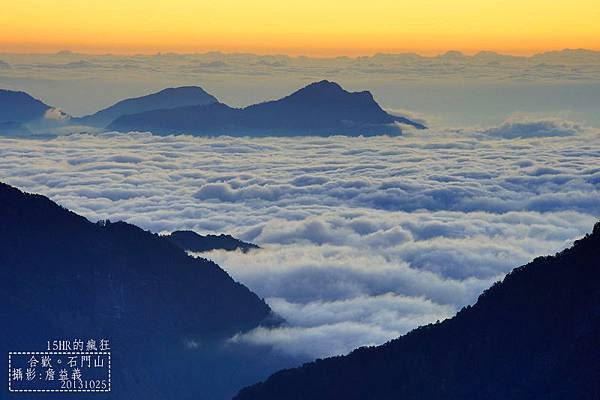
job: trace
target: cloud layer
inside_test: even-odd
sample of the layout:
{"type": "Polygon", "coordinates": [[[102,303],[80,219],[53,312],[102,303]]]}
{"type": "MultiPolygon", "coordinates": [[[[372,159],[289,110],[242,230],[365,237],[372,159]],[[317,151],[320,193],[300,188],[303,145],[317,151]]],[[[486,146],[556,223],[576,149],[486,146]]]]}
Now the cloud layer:
{"type": "Polygon", "coordinates": [[[589,229],[600,215],[600,168],[596,166],[600,153],[599,132],[565,122],[528,121],[477,131],[431,131],[398,138],[231,138],[159,137],[144,133],[70,135],[48,140],[0,139],[0,173],[3,181],[29,191],[41,193],[91,219],[123,219],[156,232],[190,228],[202,233],[226,232],[261,245],[263,250],[248,253],[214,252],[208,254],[236,279],[250,286],[290,323],[276,330],[260,329],[234,337],[233,341],[266,344],[299,355],[314,357],[344,353],[358,346],[382,343],[421,324],[445,318],[476,299],[477,294],[511,269],[536,256],[560,250],[589,229]],[[538,133],[562,128],[569,136],[538,133]]]}

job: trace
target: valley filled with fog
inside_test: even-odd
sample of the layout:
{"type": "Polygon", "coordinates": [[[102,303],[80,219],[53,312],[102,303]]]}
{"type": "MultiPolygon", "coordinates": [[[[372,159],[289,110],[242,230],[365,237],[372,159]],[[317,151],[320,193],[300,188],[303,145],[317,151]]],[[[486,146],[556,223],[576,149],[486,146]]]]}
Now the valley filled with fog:
{"type": "Polygon", "coordinates": [[[157,233],[189,228],[200,233],[228,233],[263,247],[250,253],[215,251],[201,256],[215,260],[221,267],[264,299],[289,324],[275,329],[260,328],[231,338],[232,342],[266,344],[292,355],[309,358],[345,353],[359,346],[383,343],[423,324],[450,317],[460,308],[475,301],[479,293],[513,268],[541,255],[557,252],[591,229],[600,214],[600,132],[596,129],[559,119],[513,119],[485,129],[408,131],[401,137],[204,138],[188,136],[156,136],[146,133],[73,134],[44,140],[0,138],[0,173],[3,181],[27,191],[40,193],[93,221],[108,218],[130,222],[157,233]]]}

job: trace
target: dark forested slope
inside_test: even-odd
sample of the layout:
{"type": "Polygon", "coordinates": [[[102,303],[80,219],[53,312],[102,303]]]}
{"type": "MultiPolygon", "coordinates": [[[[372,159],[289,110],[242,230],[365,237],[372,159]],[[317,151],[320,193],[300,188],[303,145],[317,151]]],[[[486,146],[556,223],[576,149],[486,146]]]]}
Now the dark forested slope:
{"type": "Polygon", "coordinates": [[[319,360],[299,368],[278,372],[263,383],[244,389],[236,398],[240,400],[259,399],[345,399],[442,399],[446,400],[471,399],[587,399],[600,399],[600,222],[591,234],[579,240],[570,248],[554,256],[540,257],[526,265],[515,269],[500,283],[485,291],[474,306],[464,308],[453,318],[440,323],[422,327],[379,347],[359,349],[346,356],[319,360]]]}
{"type": "Polygon", "coordinates": [[[61,207],[43,196],[24,193],[8,185],[0,184],[0,351],[4,354],[10,351],[45,351],[47,341],[80,338],[108,338],[112,344],[114,365],[114,391],[102,398],[113,399],[143,398],[148,399],[224,398],[235,393],[235,388],[254,381],[276,366],[280,360],[270,359],[272,366],[257,362],[254,369],[245,368],[249,358],[255,358],[251,348],[238,352],[223,347],[226,339],[235,333],[277,321],[267,304],[243,285],[236,282],[214,262],[190,257],[181,249],[164,238],[123,222],[94,223],[61,207]]]}

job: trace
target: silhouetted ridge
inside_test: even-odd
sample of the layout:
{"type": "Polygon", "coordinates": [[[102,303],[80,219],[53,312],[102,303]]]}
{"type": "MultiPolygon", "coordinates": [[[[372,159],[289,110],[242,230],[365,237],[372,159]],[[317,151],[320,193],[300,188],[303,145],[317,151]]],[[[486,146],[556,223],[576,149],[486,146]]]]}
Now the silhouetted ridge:
{"type": "MultiPolygon", "coordinates": [[[[246,383],[255,373],[251,371],[237,372],[251,355],[233,353],[223,348],[223,341],[232,335],[264,324],[268,326],[282,322],[274,316],[267,304],[243,285],[236,282],[214,262],[189,256],[181,249],[166,239],[127,223],[104,221],[94,223],[60,206],[43,196],[24,193],[0,182],[0,296],[1,308],[0,351],[5,354],[9,351],[43,351],[47,340],[82,338],[110,338],[113,349],[115,391],[110,398],[121,400],[136,398],[163,399],[172,396],[179,399],[212,398],[233,392],[236,384],[246,383]],[[165,373],[165,367],[176,365],[182,370],[176,374],[165,373]],[[187,382],[185,387],[178,384],[183,380],[187,382]]],[[[3,362],[0,372],[7,374],[7,365],[3,362]]]]}
{"type": "Polygon", "coordinates": [[[45,113],[52,108],[39,100],[22,91],[15,91],[0,89],[0,123],[10,122],[15,123],[26,123],[38,119],[43,118],[45,113]]]}
{"type": "MultiPolygon", "coordinates": [[[[1,287],[15,291],[17,283],[40,279],[47,282],[62,275],[77,283],[85,284],[87,274],[92,281],[101,276],[119,278],[119,282],[131,291],[131,305],[139,309],[152,308],[155,312],[170,306],[171,311],[162,316],[143,313],[157,324],[167,324],[172,327],[180,325],[190,327],[188,333],[193,334],[196,323],[196,334],[225,335],[254,327],[263,319],[269,317],[270,309],[264,302],[242,285],[233,281],[228,274],[211,261],[189,257],[184,251],[166,239],[124,222],[112,223],[108,221],[95,224],[80,216],[57,205],[44,196],[27,194],[4,184],[0,184],[0,217],[2,221],[0,232],[0,265],[4,268],[19,266],[19,277],[7,274],[1,287]],[[155,296],[144,297],[142,293],[154,290],[158,293],[176,289],[178,294],[188,292],[186,296],[173,298],[168,302],[161,301],[155,304],[155,296]],[[138,283],[151,277],[159,278],[149,286],[142,288],[138,283]],[[203,310],[212,314],[213,322],[201,321],[203,310]],[[219,297],[222,301],[214,302],[219,297]],[[28,276],[35,271],[34,276],[28,276]]],[[[107,324],[113,323],[110,308],[111,298],[107,296],[107,324]]],[[[67,296],[68,291],[61,293],[56,286],[57,297],[67,296]]],[[[83,301],[86,294],[76,293],[79,301],[83,301]]],[[[100,285],[93,293],[100,293],[106,288],[100,285]]],[[[52,299],[48,299],[48,306],[54,304],[52,299]]]]}
{"type": "Polygon", "coordinates": [[[47,134],[46,130],[49,129],[63,126],[68,123],[70,117],[60,110],[50,106],[24,92],[7,90],[0,89],[0,135],[30,136],[35,134],[42,135],[47,134]]]}
{"type": "MultiPolygon", "coordinates": [[[[321,101],[325,100],[332,101],[338,101],[350,96],[355,99],[361,99],[364,105],[377,106],[373,108],[385,113],[375,101],[373,96],[370,91],[353,92],[349,92],[343,89],[338,83],[326,80],[312,83],[301,89],[282,99],[283,100],[301,99],[302,101],[311,100],[321,101]]],[[[389,115],[388,115],[383,119],[387,122],[393,122],[395,118],[388,119],[389,115]]]]}
{"type": "Polygon", "coordinates": [[[230,235],[220,234],[222,235],[200,235],[192,231],[175,231],[170,234],[163,236],[168,240],[184,250],[195,252],[205,252],[213,250],[222,250],[231,251],[240,250],[245,253],[252,249],[257,249],[260,247],[251,243],[247,243],[235,238],[230,235]]]}
{"type": "Polygon", "coordinates": [[[375,101],[370,92],[348,92],[335,82],[321,81],[309,85],[279,100],[269,101],[238,109],[219,103],[202,106],[183,107],[166,110],[160,110],[128,115],[118,118],[108,128],[120,131],[149,131],[160,134],[185,133],[200,135],[238,135],[261,136],[326,135],[338,134],[353,135],[401,134],[401,129],[395,122],[407,124],[419,129],[425,129],[423,125],[402,117],[393,116],[384,111],[375,101]]]}
{"type": "Polygon", "coordinates": [[[193,86],[183,86],[185,87],[167,88],[155,93],[144,96],[122,100],[113,105],[94,114],[77,119],[78,122],[82,124],[104,127],[121,116],[155,110],[168,109],[196,105],[205,105],[217,102],[217,99],[199,87],[193,86]]]}
{"type": "Polygon", "coordinates": [[[419,328],[382,346],[358,349],[346,356],[318,360],[295,369],[283,370],[271,376],[267,381],[242,390],[236,399],[316,399],[457,399],[597,399],[600,392],[600,305],[600,222],[591,234],[575,242],[574,246],[553,256],[537,258],[527,265],[515,269],[502,281],[484,292],[474,306],[465,307],[452,319],[419,328]]]}

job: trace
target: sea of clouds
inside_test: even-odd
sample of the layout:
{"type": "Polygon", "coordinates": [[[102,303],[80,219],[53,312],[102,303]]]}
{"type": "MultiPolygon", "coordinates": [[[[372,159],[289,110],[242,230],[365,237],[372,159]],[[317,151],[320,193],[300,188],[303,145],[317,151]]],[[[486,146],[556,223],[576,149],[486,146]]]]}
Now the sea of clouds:
{"type": "Polygon", "coordinates": [[[574,123],[556,119],[534,120],[511,120],[490,129],[410,132],[402,137],[345,138],[202,138],[187,136],[156,136],[146,133],[75,134],[44,140],[0,138],[0,180],[28,191],[40,193],[91,219],[125,220],[157,233],[189,228],[202,233],[229,233],[263,247],[249,253],[217,251],[202,255],[216,260],[229,273],[261,296],[288,324],[278,329],[261,328],[231,338],[233,342],[268,344],[294,355],[316,357],[345,353],[358,346],[383,343],[419,325],[450,317],[460,308],[475,301],[479,293],[512,269],[537,256],[556,252],[590,230],[600,215],[600,132],[574,123]]]}

